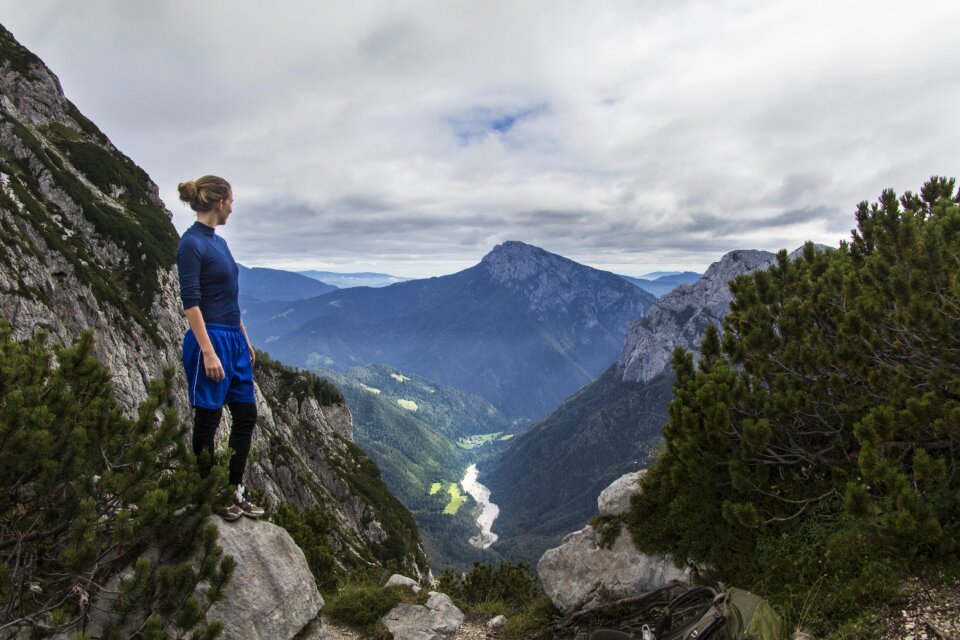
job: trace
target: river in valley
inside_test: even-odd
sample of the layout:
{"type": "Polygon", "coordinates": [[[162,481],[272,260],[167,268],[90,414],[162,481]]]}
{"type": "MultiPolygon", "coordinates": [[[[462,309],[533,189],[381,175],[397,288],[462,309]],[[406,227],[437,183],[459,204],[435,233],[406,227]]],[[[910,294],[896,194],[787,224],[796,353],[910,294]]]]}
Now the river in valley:
{"type": "Polygon", "coordinates": [[[472,464],[466,471],[461,483],[466,493],[474,499],[478,505],[478,512],[475,519],[482,533],[471,538],[470,542],[475,548],[485,549],[491,546],[499,537],[491,531],[492,526],[499,514],[499,506],[490,502],[490,489],[476,481],[479,473],[476,464],[472,464]]]}

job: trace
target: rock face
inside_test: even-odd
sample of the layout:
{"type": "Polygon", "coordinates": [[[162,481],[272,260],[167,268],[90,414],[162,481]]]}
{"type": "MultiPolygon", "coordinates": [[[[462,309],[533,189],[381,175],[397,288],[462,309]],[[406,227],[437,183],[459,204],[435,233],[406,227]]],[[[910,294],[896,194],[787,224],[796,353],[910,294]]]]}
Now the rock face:
{"type": "MultiPolygon", "coordinates": [[[[31,335],[37,327],[45,328],[54,340],[70,345],[82,330],[94,330],[97,356],[111,369],[116,396],[129,415],[134,415],[150,384],[169,366],[176,374],[173,403],[186,423],[191,420],[179,350],[186,324],[179,299],[175,258],[178,237],[155,184],[64,96],[57,78],[0,26],[0,318],[10,323],[17,340],[31,335]]],[[[245,483],[253,492],[262,491],[267,503],[290,502],[301,508],[320,506],[334,517],[328,541],[342,564],[380,565],[392,557],[415,576],[427,572],[427,564],[412,517],[386,489],[375,466],[353,442],[351,413],[345,404],[324,403],[306,376],[273,363],[256,363],[258,425],[245,483]]],[[[225,440],[229,430],[229,411],[219,434],[225,440]]]]}
{"type": "MultiPolygon", "coordinates": [[[[610,547],[600,547],[600,533],[590,525],[583,529],[567,535],[560,546],[546,551],[538,562],[538,572],[546,593],[557,608],[565,614],[612,599],[632,596],[652,589],[672,580],[690,582],[692,577],[691,568],[679,569],[670,556],[648,556],[637,551],[626,528],[622,524],[618,537],[610,547]]],[[[601,493],[601,515],[616,516],[629,509],[629,499],[639,488],[641,472],[627,474],[617,480],[601,493]]]]}
{"type": "Polygon", "coordinates": [[[693,352],[696,357],[707,327],[712,324],[720,326],[733,298],[728,285],[729,281],[737,276],[770,266],[776,258],[774,253],[752,250],[741,250],[728,253],[710,267],[698,281],[690,285],[681,285],[660,299],[643,318],[634,322],[628,331],[616,369],[624,381],[649,382],[669,369],[674,348],[680,346],[693,352]]]}
{"type": "MultiPolygon", "coordinates": [[[[167,346],[179,342],[183,331],[182,314],[175,304],[176,275],[170,268],[174,260],[177,238],[156,186],[63,96],[57,77],[0,26],[4,54],[0,59],[0,223],[3,239],[0,251],[0,316],[11,322],[15,339],[23,339],[42,326],[60,342],[69,343],[85,328],[97,331],[96,355],[112,368],[117,398],[130,412],[166,366],[178,366],[178,351],[167,346]],[[86,171],[96,165],[105,172],[116,170],[109,178],[86,171]],[[106,222],[114,217],[117,225],[111,229],[106,222]],[[108,187],[110,179],[117,183],[118,191],[108,187]]],[[[187,398],[177,399],[183,408],[187,398]]]]}
{"type": "Polygon", "coordinates": [[[266,522],[243,518],[230,523],[216,519],[219,532],[218,544],[238,561],[233,577],[224,589],[224,597],[210,608],[207,615],[208,621],[219,621],[224,625],[223,638],[269,640],[294,637],[315,617],[324,603],[303,554],[284,529],[266,522]]]}
{"type": "Polygon", "coordinates": [[[447,595],[430,591],[428,600],[424,606],[404,603],[398,605],[384,617],[383,624],[393,636],[394,640],[439,640],[445,635],[453,635],[464,621],[464,616],[447,595]]]}

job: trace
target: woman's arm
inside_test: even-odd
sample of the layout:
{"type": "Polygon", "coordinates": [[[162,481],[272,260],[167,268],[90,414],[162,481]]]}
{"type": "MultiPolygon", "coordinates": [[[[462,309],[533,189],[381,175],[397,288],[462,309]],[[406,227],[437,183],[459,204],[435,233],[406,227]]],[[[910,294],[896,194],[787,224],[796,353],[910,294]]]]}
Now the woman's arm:
{"type": "Polygon", "coordinates": [[[251,365],[255,364],[255,352],[251,342],[247,334],[243,321],[241,319],[240,324],[241,330],[246,340],[251,359],[251,365]]]}
{"type": "Polygon", "coordinates": [[[199,306],[189,307],[184,312],[202,353],[206,377],[212,380],[218,382],[224,379],[225,373],[221,362],[214,349],[206,329],[205,323],[199,306]]]}

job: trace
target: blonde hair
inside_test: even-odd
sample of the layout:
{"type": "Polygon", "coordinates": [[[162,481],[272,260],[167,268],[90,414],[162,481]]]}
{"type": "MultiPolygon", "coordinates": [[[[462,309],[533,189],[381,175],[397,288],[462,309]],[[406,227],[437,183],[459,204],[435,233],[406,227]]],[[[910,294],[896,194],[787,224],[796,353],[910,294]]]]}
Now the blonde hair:
{"type": "Polygon", "coordinates": [[[206,175],[197,179],[184,182],[178,184],[178,189],[181,201],[188,204],[194,212],[203,213],[210,211],[218,201],[227,200],[232,192],[231,186],[225,179],[211,175],[206,175]]]}

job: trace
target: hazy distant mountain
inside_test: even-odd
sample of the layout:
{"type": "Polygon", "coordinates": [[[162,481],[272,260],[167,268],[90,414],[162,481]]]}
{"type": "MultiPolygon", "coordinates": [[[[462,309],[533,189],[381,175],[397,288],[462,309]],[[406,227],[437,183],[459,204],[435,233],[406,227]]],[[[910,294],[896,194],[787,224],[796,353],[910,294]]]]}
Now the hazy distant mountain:
{"type": "Polygon", "coordinates": [[[535,560],[549,547],[556,546],[563,535],[584,525],[596,511],[596,497],[610,482],[626,472],[647,466],[647,456],[658,444],[672,394],[671,353],[679,345],[696,352],[708,325],[721,323],[733,298],[727,283],[737,275],[768,267],[776,255],[761,251],[734,251],[724,256],[692,285],[681,285],[659,300],[644,317],[635,321],[626,336],[619,361],[594,382],[584,387],[551,414],[522,434],[503,444],[501,450],[481,467],[481,481],[492,490],[491,500],[501,508],[495,529],[501,539],[492,547],[507,557],[535,560]]]}
{"type": "Polygon", "coordinates": [[[318,280],[342,289],[365,286],[370,287],[383,287],[410,280],[410,279],[387,274],[366,272],[352,273],[343,273],[312,270],[296,272],[301,275],[318,280]]]}
{"type": "Polygon", "coordinates": [[[697,281],[702,275],[695,272],[654,272],[638,278],[627,276],[621,276],[626,280],[659,298],[668,293],[681,284],[690,284],[697,281]],[[654,275],[660,273],[664,275],[654,275]]]}
{"type": "Polygon", "coordinates": [[[383,363],[484,397],[512,418],[530,419],[544,415],[578,388],[594,379],[617,359],[627,327],[656,301],[654,297],[611,273],[597,270],[521,242],[507,242],[496,247],[478,265],[453,275],[405,282],[379,289],[357,288],[342,290],[305,301],[249,306],[244,319],[255,343],[282,361],[302,367],[320,366],[342,370],[371,363],[383,363]]]}
{"type": "Polygon", "coordinates": [[[246,296],[260,300],[271,300],[288,301],[304,299],[335,291],[338,287],[295,273],[281,270],[264,268],[249,268],[238,264],[239,272],[239,288],[241,296],[246,296]]]}

